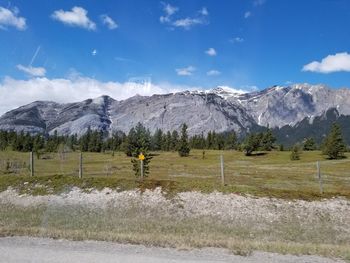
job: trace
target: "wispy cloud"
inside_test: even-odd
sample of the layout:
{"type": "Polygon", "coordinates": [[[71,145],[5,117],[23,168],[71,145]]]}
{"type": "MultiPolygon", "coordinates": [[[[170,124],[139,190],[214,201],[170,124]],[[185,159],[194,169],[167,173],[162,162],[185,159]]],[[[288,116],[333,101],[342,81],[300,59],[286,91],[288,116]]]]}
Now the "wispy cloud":
{"type": "Polygon", "coordinates": [[[217,76],[221,74],[221,72],[217,70],[211,70],[207,72],[207,75],[210,76],[217,76]]]}
{"type": "Polygon", "coordinates": [[[179,19],[173,22],[173,26],[177,27],[181,27],[187,30],[188,30],[192,27],[196,25],[206,24],[207,23],[204,19],[200,18],[191,18],[187,17],[189,18],[179,19]]]}
{"type": "Polygon", "coordinates": [[[178,68],[176,69],[177,75],[182,76],[189,76],[193,75],[193,74],[196,70],[196,68],[192,66],[187,66],[189,67],[182,68],[178,68]]]}
{"type": "Polygon", "coordinates": [[[111,30],[118,28],[118,25],[112,18],[105,14],[104,14],[100,16],[101,19],[103,24],[105,25],[111,30]]]}
{"type": "Polygon", "coordinates": [[[310,63],[303,66],[302,71],[307,71],[321,73],[329,73],[345,71],[346,72],[350,72],[350,54],[346,52],[342,52],[344,53],[337,53],[334,55],[329,55],[321,60],[320,62],[318,61],[314,61],[310,63]]]}
{"type": "Polygon", "coordinates": [[[171,16],[176,13],[179,9],[180,8],[171,5],[167,3],[161,2],[161,3],[163,6],[163,10],[165,14],[162,16],[160,16],[160,22],[163,23],[169,23],[171,19],[171,16]]]}
{"type": "Polygon", "coordinates": [[[161,2],[163,6],[163,9],[164,15],[160,16],[160,22],[164,24],[166,24],[172,28],[172,29],[176,27],[181,28],[188,30],[192,28],[193,26],[198,25],[205,25],[209,23],[207,18],[209,14],[209,13],[206,7],[203,7],[199,10],[197,12],[193,17],[178,18],[174,19],[174,14],[178,12],[179,8],[171,5],[167,3],[161,2]]]}
{"type": "Polygon", "coordinates": [[[37,56],[38,55],[41,48],[41,46],[39,45],[36,50],[30,62],[30,66],[33,64],[37,56]]]}
{"type": "Polygon", "coordinates": [[[253,3],[253,4],[255,7],[262,6],[264,3],[265,5],[266,0],[254,0],[253,3]]]}
{"type": "Polygon", "coordinates": [[[52,19],[59,21],[67,25],[72,26],[84,28],[88,30],[96,30],[96,25],[92,20],[91,21],[87,15],[88,11],[81,7],[76,6],[71,9],[71,11],[57,10],[51,15],[52,19]]]}
{"type": "Polygon", "coordinates": [[[20,64],[16,66],[18,70],[19,70],[26,73],[31,76],[37,77],[41,77],[45,76],[46,72],[46,69],[42,67],[32,67],[31,65],[26,67],[20,64]]]}
{"type": "Polygon", "coordinates": [[[231,41],[229,42],[234,43],[240,43],[244,42],[244,39],[240,37],[235,37],[229,40],[231,41]]]}
{"type": "Polygon", "coordinates": [[[204,52],[206,53],[206,54],[210,56],[216,56],[217,54],[216,50],[214,48],[210,48],[204,52]]]}
{"type": "Polygon", "coordinates": [[[199,10],[199,14],[204,16],[208,16],[209,14],[209,13],[206,7],[201,7],[203,8],[199,10]]]}
{"type": "MultiPolygon", "coordinates": [[[[266,0],[255,0],[251,3],[253,3],[253,7],[256,8],[257,8],[265,4],[266,2],[266,0]]],[[[243,15],[245,19],[246,19],[252,16],[252,12],[253,11],[249,10],[245,12],[244,15],[243,15]]]]}
{"type": "Polygon", "coordinates": [[[9,27],[14,27],[19,30],[25,30],[27,27],[26,23],[26,19],[24,17],[20,17],[19,14],[19,9],[17,8],[16,7],[11,10],[3,7],[0,7],[0,29],[6,29],[9,27]]]}

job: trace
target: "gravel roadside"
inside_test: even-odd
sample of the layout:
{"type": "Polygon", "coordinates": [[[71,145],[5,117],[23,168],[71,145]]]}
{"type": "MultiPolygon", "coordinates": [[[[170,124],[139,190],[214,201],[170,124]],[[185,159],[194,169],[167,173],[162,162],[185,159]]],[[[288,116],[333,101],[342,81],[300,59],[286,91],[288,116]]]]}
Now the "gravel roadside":
{"type": "Polygon", "coordinates": [[[129,245],[106,242],[90,241],[79,241],[57,240],[43,238],[21,237],[6,237],[0,239],[0,262],[13,263],[25,262],[48,263],[58,263],[83,262],[87,263],[98,262],[102,262],[106,263],[113,262],[136,263],[141,262],[145,263],[176,262],[219,262],[266,263],[329,263],[344,262],[344,261],[329,259],[316,256],[304,256],[282,255],[273,253],[259,252],[255,252],[248,256],[244,257],[230,254],[227,250],[214,248],[198,249],[187,251],[181,251],[176,249],[148,247],[137,245],[129,245]]]}

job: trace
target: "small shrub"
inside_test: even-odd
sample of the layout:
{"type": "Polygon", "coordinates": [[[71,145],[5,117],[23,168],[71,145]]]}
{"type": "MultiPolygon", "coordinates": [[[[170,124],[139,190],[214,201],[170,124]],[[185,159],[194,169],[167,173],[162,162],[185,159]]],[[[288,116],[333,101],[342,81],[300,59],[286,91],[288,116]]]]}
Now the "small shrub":
{"type": "Polygon", "coordinates": [[[294,145],[292,149],[292,151],[290,155],[290,158],[292,161],[296,160],[300,160],[300,150],[299,145],[294,145]]]}

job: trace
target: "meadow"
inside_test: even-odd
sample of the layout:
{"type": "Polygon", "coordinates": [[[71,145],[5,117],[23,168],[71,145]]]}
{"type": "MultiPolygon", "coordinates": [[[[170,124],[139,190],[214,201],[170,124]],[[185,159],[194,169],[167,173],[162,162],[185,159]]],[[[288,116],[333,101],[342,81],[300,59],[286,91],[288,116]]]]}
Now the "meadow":
{"type": "Polygon", "coordinates": [[[300,161],[290,161],[290,152],[286,151],[261,152],[253,156],[245,156],[242,152],[234,151],[226,151],[206,150],[203,157],[203,150],[192,150],[189,157],[179,157],[178,152],[154,152],[150,167],[150,175],[143,180],[135,177],[132,170],[131,159],[121,152],[91,153],[83,153],[83,179],[79,178],[79,152],[57,153],[46,153],[41,155],[39,159],[35,156],[34,160],[35,176],[31,178],[29,167],[29,153],[24,153],[9,151],[0,152],[0,190],[5,190],[10,186],[20,191],[35,194],[59,193],[75,186],[88,190],[92,188],[101,189],[105,187],[121,190],[129,190],[138,188],[142,190],[162,187],[163,191],[170,195],[186,191],[200,191],[206,193],[217,191],[228,193],[236,193],[288,199],[299,199],[310,200],[340,196],[350,198],[350,153],[346,154],[347,158],[336,160],[329,160],[318,151],[306,151],[302,153],[300,161]],[[316,161],[320,162],[323,187],[323,192],[321,195],[316,166],[316,161]],[[221,184],[220,165],[220,155],[223,155],[224,163],[225,185],[221,184]]]}

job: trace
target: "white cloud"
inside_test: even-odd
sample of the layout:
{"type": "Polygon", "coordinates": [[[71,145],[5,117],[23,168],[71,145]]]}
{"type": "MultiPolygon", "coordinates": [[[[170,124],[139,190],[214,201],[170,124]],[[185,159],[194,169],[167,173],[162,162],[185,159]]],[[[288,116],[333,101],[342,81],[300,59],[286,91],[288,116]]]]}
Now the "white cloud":
{"type": "Polygon", "coordinates": [[[240,43],[244,42],[244,39],[240,37],[237,37],[230,39],[230,42],[233,43],[240,43]]]}
{"type": "Polygon", "coordinates": [[[321,60],[321,62],[315,61],[303,66],[302,71],[307,71],[321,73],[327,73],[338,72],[343,71],[350,72],[350,54],[346,52],[342,52],[344,53],[338,53],[334,55],[329,55],[321,60]]]}
{"type": "Polygon", "coordinates": [[[118,28],[118,26],[116,22],[110,17],[107,15],[104,14],[100,16],[101,19],[104,25],[105,25],[111,30],[118,28]]]}
{"type": "Polygon", "coordinates": [[[61,103],[75,102],[90,98],[95,98],[104,95],[108,95],[117,100],[123,100],[128,98],[137,94],[145,96],[149,96],[155,94],[163,94],[181,91],[182,90],[201,90],[201,87],[195,87],[176,85],[165,83],[154,84],[149,81],[141,81],[133,79],[124,83],[116,82],[103,82],[90,78],[77,75],[70,79],[64,78],[55,79],[41,78],[34,78],[27,80],[18,80],[7,77],[0,82],[0,115],[7,111],[32,102],[39,100],[53,101],[61,103]]]}
{"type": "Polygon", "coordinates": [[[162,2],[163,8],[164,13],[165,11],[165,15],[160,17],[160,22],[163,23],[169,23],[171,20],[171,16],[176,13],[179,9],[178,7],[172,6],[170,4],[162,2]]]}
{"type": "Polygon", "coordinates": [[[31,76],[40,77],[41,77],[45,76],[46,72],[46,69],[42,67],[35,67],[29,66],[27,67],[20,64],[16,66],[18,70],[22,71],[26,73],[31,76]]]}
{"type": "Polygon", "coordinates": [[[244,18],[246,18],[246,19],[250,17],[252,14],[250,11],[246,11],[244,14],[244,18]]]}
{"type": "Polygon", "coordinates": [[[194,72],[195,70],[196,72],[196,68],[192,66],[187,66],[189,67],[181,68],[176,69],[177,74],[180,76],[191,76],[194,72]]]}
{"type": "Polygon", "coordinates": [[[173,22],[173,26],[177,27],[181,27],[187,30],[188,30],[192,27],[196,25],[207,24],[207,23],[204,19],[200,18],[191,18],[187,17],[189,18],[179,19],[173,22]]]}
{"type": "Polygon", "coordinates": [[[210,48],[204,52],[206,53],[206,54],[210,56],[216,56],[217,54],[216,50],[214,48],[210,48]]]}
{"type": "Polygon", "coordinates": [[[207,72],[207,75],[210,76],[216,76],[221,74],[221,72],[217,70],[211,70],[207,72]]]}
{"type": "Polygon", "coordinates": [[[25,30],[27,26],[26,25],[26,19],[23,17],[18,16],[19,12],[18,8],[13,8],[12,10],[1,7],[0,8],[0,29],[7,29],[7,27],[11,26],[16,28],[19,30],[25,30]]]}
{"type": "Polygon", "coordinates": [[[199,9],[199,13],[204,16],[208,16],[209,14],[209,13],[206,7],[203,7],[200,11],[199,9]]]}
{"type": "Polygon", "coordinates": [[[75,6],[75,7],[72,8],[72,11],[56,10],[51,16],[53,19],[61,22],[70,26],[82,27],[83,28],[90,30],[96,30],[96,24],[88,18],[87,14],[88,14],[87,10],[83,9],[85,8],[75,6]]]}
{"type": "Polygon", "coordinates": [[[177,12],[179,9],[178,7],[172,6],[169,4],[164,4],[164,8],[163,10],[165,11],[166,15],[170,16],[177,12]]]}
{"type": "Polygon", "coordinates": [[[169,25],[173,30],[175,26],[176,27],[182,28],[188,30],[192,27],[196,25],[203,25],[208,24],[207,17],[209,13],[206,7],[204,7],[197,11],[196,16],[192,17],[173,19],[173,15],[177,12],[178,12],[179,8],[177,7],[172,6],[169,4],[162,2],[163,6],[164,15],[160,16],[160,22],[169,25]]]}

